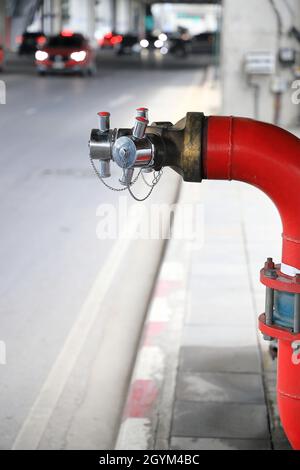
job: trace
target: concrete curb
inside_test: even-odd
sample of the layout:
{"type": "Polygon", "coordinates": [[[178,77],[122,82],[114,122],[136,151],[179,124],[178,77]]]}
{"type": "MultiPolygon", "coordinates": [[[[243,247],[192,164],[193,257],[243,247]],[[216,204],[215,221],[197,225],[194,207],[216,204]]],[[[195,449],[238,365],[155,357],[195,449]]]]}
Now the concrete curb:
{"type": "MultiPolygon", "coordinates": [[[[146,319],[131,381],[115,448],[119,450],[130,450],[167,449],[171,426],[172,407],[175,391],[175,384],[180,342],[187,292],[187,281],[189,265],[190,249],[188,242],[182,245],[182,241],[172,239],[168,245],[155,287],[153,297],[146,319]]],[[[185,194],[190,193],[192,188],[186,184],[182,189],[180,201],[185,201],[185,194]]]]}
{"type": "MultiPolygon", "coordinates": [[[[165,249],[166,239],[162,237],[154,240],[132,238],[130,227],[138,232],[143,226],[147,211],[134,213],[132,223],[128,222],[127,227],[129,239],[117,242],[121,249],[101,267],[100,274],[91,290],[92,294],[85,303],[78,318],[70,332],[65,345],[52,368],[18,434],[13,446],[14,449],[53,449],[57,448],[72,449],[111,449],[114,444],[136,353],[153,288],[165,249]],[[130,283],[124,283],[124,279],[130,279],[130,283]]],[[[165,201],[171,205],[177,200],[180,183],[180,177],[173,172],[168,177],[170,184],[161,186],[153,196],[154,203],[165,201]]]]}

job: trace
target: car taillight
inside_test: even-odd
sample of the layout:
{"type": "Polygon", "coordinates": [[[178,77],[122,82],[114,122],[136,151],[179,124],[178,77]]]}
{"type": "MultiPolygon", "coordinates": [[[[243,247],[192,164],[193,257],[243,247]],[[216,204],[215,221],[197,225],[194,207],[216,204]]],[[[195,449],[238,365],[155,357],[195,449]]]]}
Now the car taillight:
{"type": "Polygon", "coordinates": [[[44,36],[39,36],[37,39],[37,43],[39,46],[43,46],[44,45],[46,41],[46,37],[44,36]]]}
{"type": "Polygon", "coordinates": [[[61,36],[64,37],[72,37],[74,35],[73,31],[67,30],[65,30],[61,32],[61,36]]]}
{"type": "Polygon", "coordinates": [[[113,44],[113,45],[121,43],[123,39],[123,36],[119,35],[115,35],[117,36],[113,36],[111,39],[111,44],[113,44]]]}

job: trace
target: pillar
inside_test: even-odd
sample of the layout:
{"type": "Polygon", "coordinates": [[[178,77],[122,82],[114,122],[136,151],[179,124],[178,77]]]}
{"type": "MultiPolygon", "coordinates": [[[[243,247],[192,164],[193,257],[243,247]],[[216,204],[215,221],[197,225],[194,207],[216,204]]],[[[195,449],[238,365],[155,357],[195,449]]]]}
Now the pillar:
{"type": "Polygon", "coordinates": [[[69,0],[69,8],[70,16],[68,20],[64,22],[64,26],[66,29],[70,29],[76,32],[81,33],[88,37],[88,38],[93,39],[95,34],[96,12],[96,0],[85,0],[84,2],[81,0],[69,0]]]}
{"type": "Polygon", "coordinates": [[[132,32],[133,27],[132,22],[132,1],[130,0],[117,0],[116,3],[116,25],[115,30],[119,33],[123,34],[127,33],[132,32]]]}
{"type": "Polygon", "coordinates": [[[4,1],[0,1],[0,44],[1,46],[5,46],[5,39],[6,31],[5,27],[6,15],[6,6],[4,1]]]}
{"type": "Polygon", "coordinates": [[[223,5],[222,37],[221,46],[221,64],[223,105],[222,114],[231,114],[255,117],[255,97],[257,97],[258,109],[258,119],[274,123],[276,99],[271,90],[277,76],[286,84],[286,89],[281,98],[281,108],[279,125],[294,125],[298,113],[297,106],[292,104],[292,95],[294,91],[290,84],[294,79],[292,67],[283,69],[278,63],[274,74],[268,75],[252,76],[251,80],[254,86],[250,88],[244,68],[246,52],[268,51],[273,54],[277,62],[279,47],[293,47],[297,49],[299,45],[287,34],[294,23],[300,26],[299,15],[299,0],[290,0],[289,4],[295,14],[290,14],[283,2],[275,1],[281,18],[283,34],[278,39],[278,20],[270,2],[263,2],[259,0],[251,0],[251,2],[244,2],[242,7],[240,0],[224,0],[223,5]]]}

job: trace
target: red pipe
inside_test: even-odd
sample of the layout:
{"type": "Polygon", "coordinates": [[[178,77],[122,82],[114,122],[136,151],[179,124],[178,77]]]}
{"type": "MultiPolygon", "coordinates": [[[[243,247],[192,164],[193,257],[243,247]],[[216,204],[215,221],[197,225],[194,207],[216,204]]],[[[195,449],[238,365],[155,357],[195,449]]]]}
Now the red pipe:
{"type": "MultiPolygon", "coordinates": [[[[258,188],[271,198],[278,209],[281,217],[283,228],[283,242],[281,270],[285,276],[289,276],[289,282],[300,270],[300,139],[288,132],[273,125],[243,118],[223,117],[210,117],[207,121],[207,138],[205,144],[203,159],[203,167],[204,175],[207,179],[228,180],[235,180],[248,183],[258,188]]],[[[278,328],[267,327],[261,318],[260,327],[263,332],[279,339],[277,391],[278,403],[282,423],[288,437],[294,449],[300,449],[300,361],[293,361],[292,343],[294,338],[299,338],[290,333],[282,338],[282,330],[278,328]]]]}
{"type": "Polygon", "coordinates": [[[207,146],[204,158],[204,171],[207,179],[234,180],[248,183],[260,189],[270,197],[278,209],[281,216],[283,227],[283,245],[282,262],[300,272],[300,140],[290,133],[273,125],[243,118],[223,117],[209,117],[208,121],[207,138],[207,146]]]}

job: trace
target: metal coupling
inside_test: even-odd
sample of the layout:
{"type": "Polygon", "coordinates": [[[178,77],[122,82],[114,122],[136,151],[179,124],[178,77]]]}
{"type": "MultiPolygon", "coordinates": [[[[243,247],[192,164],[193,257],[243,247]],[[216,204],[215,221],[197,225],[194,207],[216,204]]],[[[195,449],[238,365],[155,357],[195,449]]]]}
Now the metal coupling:
{"type": "MultiPolygon", "coordinates": [[[[149,112],[148,108],[143,107],[136,109],[136,117],[132,128],[120,128],[110,129],[110,113],[105,111],[98,112],[98,129],[92,129],[89,145],[90,149],[90,159],[99,161],[99,173],[102,178],[108,178],[110,174],[110,162],[114,163],[124,171],[124,175],[120,179],[121,183],[127,185],[128,181],[132,181],[133,172],[124,170],[140,169],[145,173],[155,171],[159,171],[164,167],[169,166],[181,175],[185,181],[200,182],[204,176],[202,169],[202,143],[205,132],[206,119],[202,113],[187,113],[186,117],[174,125],[170,122],[153,122],[150,126],[148,120],[149,112]]],[[[158,181],[155,177],[153,181],[158,181]]]]}

